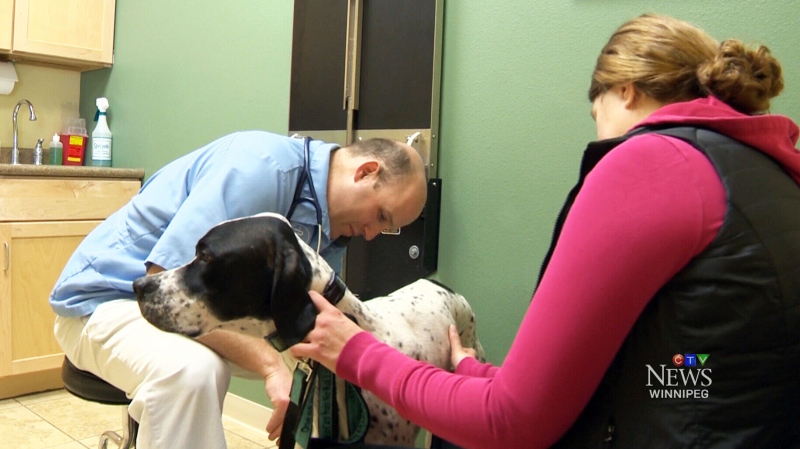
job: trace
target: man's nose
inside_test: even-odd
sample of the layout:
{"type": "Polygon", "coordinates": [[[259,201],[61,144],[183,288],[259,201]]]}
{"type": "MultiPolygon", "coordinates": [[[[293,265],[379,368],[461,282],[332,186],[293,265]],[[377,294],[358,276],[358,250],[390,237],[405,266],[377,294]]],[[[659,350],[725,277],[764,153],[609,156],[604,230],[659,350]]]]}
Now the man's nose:
{"type": "Polygon", "coordinates": [[[374,225],[367,226],[364,231],[364,238],[368,241],[374,239],[382,230],[382,228],[377,224],[372,224],[374,225]]]}

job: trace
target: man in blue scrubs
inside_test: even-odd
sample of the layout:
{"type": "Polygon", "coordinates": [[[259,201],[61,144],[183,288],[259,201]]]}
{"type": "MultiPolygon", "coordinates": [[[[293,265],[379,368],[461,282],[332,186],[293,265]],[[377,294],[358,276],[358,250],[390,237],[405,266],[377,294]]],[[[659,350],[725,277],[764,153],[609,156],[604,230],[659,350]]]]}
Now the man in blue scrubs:
{"type": "MultiPolygon", "coordinates": [[[[133,397],[128,412],[140,424],[137,448],[226,448],[221,420],[222,404],[232,375],[264,379],[266,392],[275,409],[266,428],[272,438],[278,437],[288,402],[291,374],[278,353],[263,340],[218,330],[199,338],[200,342],[156,329],[141,316],[132,288],[132,281],[141,276],[181,266],[193,259],[196,242],[213,226],[223,221],[266,212],[288,215],[304,165],[303,140],[259,131],[229,134],[166,165],[145,183],[139,194],[90,233],[72,255],[51,293],[50,302],[57,316],[54,332],[67,357],[79,368],[96,374],[133,397]]],[[[316,210],[310,202],[299,202],[290,218],[296,231],[339,272],[346,240],[357,235],[372,240],[382,229],[404,227],[420,215],[426,198],[426,179],[423,161],[411,146],[385,139],[371,139],[345,147],[311,140],[308,165],[322,215],[321,232],[319,236],[316,210]]],[[[304,184],[302,197],[311,196],[309,183],[304,184]]]]}

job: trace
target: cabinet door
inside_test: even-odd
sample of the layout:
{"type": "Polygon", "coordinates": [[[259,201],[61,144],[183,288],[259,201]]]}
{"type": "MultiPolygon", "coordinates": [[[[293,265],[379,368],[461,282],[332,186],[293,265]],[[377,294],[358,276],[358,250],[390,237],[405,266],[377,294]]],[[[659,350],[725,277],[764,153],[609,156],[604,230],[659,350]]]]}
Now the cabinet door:
{"type": "Polygon", "coordinates": [[[13,10],[14,0],[0,0],[0,51],[10,51],[11,47],[12,32],[13,10]]]}
{"type": "Polygon", "coordinates": [[[48,222],[6,223],[0,224],[0,232],[2,264],[2,282],[0,286],[0,376],[34,372],[60,367],[64,354],[53,336],[54,315],[48,301],[50,292],[68,259],[85,236],[98,225],[101,221],[74,221],[70,222],[48,222]]]}
{"type": "Polygon", "coordinates": [[[98,67],[111,65],[113,61],[113,49],[115,0],[16,0],[14,26],[13,53],[41,56],[43,61],[51,60],[58,62],[60,58],[94,64],[98,67]]]}

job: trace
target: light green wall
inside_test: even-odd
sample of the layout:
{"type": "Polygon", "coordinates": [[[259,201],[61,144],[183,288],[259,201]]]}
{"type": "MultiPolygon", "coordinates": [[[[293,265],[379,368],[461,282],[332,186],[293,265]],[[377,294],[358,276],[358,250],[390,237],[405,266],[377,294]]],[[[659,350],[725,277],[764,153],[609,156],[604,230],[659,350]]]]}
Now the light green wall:
{"type": "MultiPolygon", "coordinates": [[[[709,0],[705,1],[587,0],[447,0],[445,11],[439,173],[443,182],[439,267],[436,277],[465,295],[478,313],[480,337],[492,362],[501,363],[529,302],[541,260],[549,242],[553,222],[566,193],[576,178],[582,149],[596,135],[586,94],[596,54],[616,27],[625,20],[645,12],[661,12],[694,22],[719,39],[732,37],[768,45],[783,64],[787,88],[772,110],[800,120],[800,25],[795,0],[709,0]]],[[[81,85],[81,110],[88,123],[94,112],[94,97],[105,95],[111,101],[110,125],[114,135],[114,166],[144,167],[148,176],[163,164],[223,134],[242,129],[257,128],[286,133],[288,119],[292,2],[287,0],[219,2],[207,0],[174,0],[169,2],[117,0],[115,67],[83,74],[81,85]]],[[[232,391],[263,403],[262,383],[235,381],[232,391]]]]}
{"type": "Polygon", "coordinates": [[[289,1],[238,0],[233,2],[207,0],[177,1],[135,0],[117,0],[114,68],[83,73],[81,84],[81,113],[91,124],[94,116],[96,96],[107,96],[110,102],[109,124],[113,134],[113,165],[120,167],[144,167],[148,177],[166,163],[218,137],[236,130],[263,129],[285,133],[288,127],[289,86],[293,3],[289,1]]]}

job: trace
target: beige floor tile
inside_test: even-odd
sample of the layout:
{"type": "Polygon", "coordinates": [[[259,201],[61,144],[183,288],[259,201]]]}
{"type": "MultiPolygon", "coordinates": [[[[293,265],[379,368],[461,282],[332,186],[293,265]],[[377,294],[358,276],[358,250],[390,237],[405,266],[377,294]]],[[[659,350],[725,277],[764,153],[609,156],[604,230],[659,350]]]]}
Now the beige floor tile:
{"type": "Polygon", "coordinates": [[[38,403],[45,402],[71,396],[70,393],[63,389],[62,389],[26,395],[15,398],[19,403],[25,406],[38,403]]]}
{"type": "MultiPolygon", "coordinates": [[[[100,435],[96,435],[91,437],[79,440],[82,445],[88,448],[92,448],[93,449],[98,447],[99,443],[100,435]]],[[[108,430],[114,430],[118,435],[122,435],[122,429],[105,429],[108,430]]],[[[116,447],[113,442],[109,442],[108,445],[109,448],[113,448],[116,447]]]]}
{"type": "Polygon", "coordinates": [[[262,447],[274,445],[274,442],[268,440],[265,430],[261,429],[256,429],[224,416],[222,421],[224,429],[234,433],[258,444],[262,447]]]}
{"type": "MultiPolygon", "coordinates": [[[[72,441],[72,442],[67,443],[50,447],[46,448],[49,449],[87,449],[87,446],[84,445],[76,441],[72,441]]],[[[97,448],[96,442],[94,446],[89,446],[92,448],[97,448]]],[[[39,449],[41,448],[37,448],[35,449],[39,449]]]]}
{"type": "MultiPolygon", "coordinates": [[[[263,438],[268,443],[259,443],[248,438],[247,429],[240,427],[232,428],[227,422],[224,428],[228,449],[250,449],[252,448],[265,449],[277,448],[277,445],[263,438]],[[245,435],[240,434],[244,431],[245,435]]],[[[93,437],[80,440],[81,446],[74,449],[83,449],[83,446],[90,448],[94,448],[98,447],[99,439],[99,435],[93,437]]],[[[116,431],[121,435],[121,430],[116,431]]]]}
{"type": "Polygon", "coordinates": [[[0,410],[0,434],[3,440],[3,447],[18,449],[38,449],[47,448],[72,441],[70,437],[49,423],[43,420],[33,412],[24,407],[17,407],[0,410]]]}
{"type": "Polygon", "coordinates": [[[232,432],[225,429],[225,437],[228,449],[263,449],[264,445],[252,441],[237,434],[232,432]]]}
{"type": "MultiPolygon", "coordinates": [[[[101,432],[111,429],[121,433],[123,406],[108,406],[80,399],[63,390],[28,395],[12,399],[0,400],[0,448],[27,449],[96,449],[101,432]]],[[[258,429],[223,416],[223,423],[228,449],[276,449],[277,445],[268,440],[263,429],[258,429]]]]}
{"type": "Polygon", "coordinates": [[[84,400],[68,394],[67,396],[43,402],[39,402],[26,406],[33,412],[75,440],[80,440],[99,435],[110,429],[117,429],[122,427],[122,411],[126,406],[109,406],[84,400]]]}
{"type": "MultiPolygon", "coordinates": [[[[88,448],[97,448],[99,443],[99,439],[100,435],[96,435],[89,438],[79,440],[80,444],[88,448]]],[[[111,445],[109,445],[112,449],[114,446],[110,444],[111,445]]],[[[119,430],[118,433],[120,433],[119,430]]]]}
{"type": "Polygon", "coordinates": [[[8,409],[10,408],[21,407],[21,404],[19,403],[14,399],[3,399],[5,400],[0,400],[0,410],[8,409]]]}

